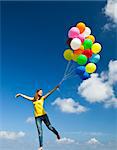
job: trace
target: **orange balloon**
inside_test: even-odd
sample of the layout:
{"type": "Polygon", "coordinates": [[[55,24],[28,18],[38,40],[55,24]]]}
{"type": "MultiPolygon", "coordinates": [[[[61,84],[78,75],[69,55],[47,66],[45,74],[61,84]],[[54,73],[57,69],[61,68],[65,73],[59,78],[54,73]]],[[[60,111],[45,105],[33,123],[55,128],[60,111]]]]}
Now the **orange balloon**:
{"type": "Polygon", "coordinates": [[[77,49],[79,50],[74,50],[74,54],[78,55],[82,54],[84,50],[82,49],[77,49]]]}
{"type": "Polygon", "coordinates": [[[86,38],[92,40],[93,44],[95,41],[95,37],[92,35],[90,35],[86,38]]]}
{"type": "Polygon", "coordinates": [[[77,54],[73,54],[72,59],[73,61],[77,62],[78,55],[77,54]]]}
{"type": "Polygon", "coordinates": [[[82,22],[78,23],[76,26],[80,31],[80,33],[83,33],[85,30],[86,25],[82,22]]]}

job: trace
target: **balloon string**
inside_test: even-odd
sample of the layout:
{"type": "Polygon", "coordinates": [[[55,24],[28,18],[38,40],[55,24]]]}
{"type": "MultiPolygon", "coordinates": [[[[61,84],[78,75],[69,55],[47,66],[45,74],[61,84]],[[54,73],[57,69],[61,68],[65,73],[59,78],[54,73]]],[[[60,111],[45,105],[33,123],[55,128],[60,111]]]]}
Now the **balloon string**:
{"type": "Polygon", "coordinates": [[[70,60],[67,64],[64,74],[63,78],[65,76],[68,71],[71,61],[70,60]]]}
{"type": "Polygon", "coordinates": [[[66,73],[70,73],[74,67],[74,63],[72,62],[70,67],[69,68],[68,72],[66,73]]]}
{"type": "Polygon", "coordinates": [[[73,77],[73,75],[68,75],[70,76],[66,76],[65,79],[65,80],[69,78],[73,77]]]}
{"type": "Polygon", "coordinates": [[[66,79],[67,80],[68,79],[77,77],[77,75],[73,75],[75,76],[71,76],[66,79]]]}
{"type": "Polygon", "coordinates": [[[67,71],[65,75],[69,74],[73,69],[74,65],[72,61],[71,62],[67,71]]]}
{"type": "Polygon", "coordinates": [[[70,60],[67,64],[63,77],[59,84],[60,86],[62,84],[67,73],[69,69],[71,61],[70,60]]]}
{"type": "Polygon", "coordinates": [[[71,76],[67,76],[64,80],[64,81],[71,78],[78,76],[76,75],[69,75],[71,76]]]}
{"type": "Polygon", "coordinates": [[[72,78],[72,77],[76,77],[77,75],[70,74],[72,75],[68,75],[63,78],[59,84],[60,85],[66,80],[72,78]]]}
{"type": "Polygon", "coordinates": [[[74,67],[74,63],[71,61],[70,60],[67,64],[64,74],[63,78],[62,79],[59,84],[60,85],[66,80],[69,78],[71,78],[73,75],[74,70],[75,71],[74,67]]]}
{"type": "Polygon", "coordinates": [[[63,78],[62,82],[68,79],[69,78],[76,76],[78,76],[72,73],[67,75],[63,78]]]}
{"type": "Polygon", "coordinates": [[[76,69],[73,69],[72,71],[65,76],[66,77],[73,74],[74,73],[76,69]]]}

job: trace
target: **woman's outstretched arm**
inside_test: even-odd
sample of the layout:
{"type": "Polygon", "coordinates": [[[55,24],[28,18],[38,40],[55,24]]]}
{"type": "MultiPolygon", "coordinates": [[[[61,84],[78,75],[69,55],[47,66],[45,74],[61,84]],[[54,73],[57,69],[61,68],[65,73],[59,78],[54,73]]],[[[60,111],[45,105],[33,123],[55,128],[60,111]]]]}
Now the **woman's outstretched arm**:
{"type": "Polygon", "coordinates": [[[19,93],[17,94],[16,94],[15,98],[16,96],[16,98],[20,96],[28,100],[33,101],[34,99],[34,97],[30,97],[26,95],[19,93]]]}
{"type": "Polygon", "coordinates": [[[60,85],[57,85],[57,86],[45,95],[42,97],[45,99],[50,95],[56,90],[57,90],[57,87],[58,89],[60,85]]]}

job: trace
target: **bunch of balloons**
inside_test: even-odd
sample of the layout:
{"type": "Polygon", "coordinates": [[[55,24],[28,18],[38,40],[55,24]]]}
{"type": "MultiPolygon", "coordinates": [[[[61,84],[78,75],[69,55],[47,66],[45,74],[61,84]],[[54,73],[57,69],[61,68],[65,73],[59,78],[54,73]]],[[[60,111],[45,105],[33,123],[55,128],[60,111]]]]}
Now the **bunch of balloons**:
{"type": "Polygon", "coordinates": [[[67,44],[69,45],[69,49],[65,50],[64,53],[64,58],[68,61],[73,61],[77,63],[78,65],[76,69],[76,74],[80,75],[80,77],[84,80],[89,78],[91,73],[94,73],[96,70],[96,64],[99,62],[100,58],[99,52],[100,52],[102,48],[100,43],[95,42],[95,38],[92,34],[91,36],[91,29],[88,27],[82,22],[81,22],[76,25],[76,26],[71,28],[68,33],[68,39],[67,44]]]}

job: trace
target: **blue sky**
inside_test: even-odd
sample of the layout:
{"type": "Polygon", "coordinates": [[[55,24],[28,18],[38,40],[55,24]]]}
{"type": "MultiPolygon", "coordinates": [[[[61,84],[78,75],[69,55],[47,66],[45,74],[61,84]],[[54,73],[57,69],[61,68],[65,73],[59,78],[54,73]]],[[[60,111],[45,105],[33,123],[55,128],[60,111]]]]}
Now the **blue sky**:
{"type": "MultiPolygon", "coordinates": [[[[21,131],[25,133],[25,137],[21,133],[21,138],[15,140],[17,141],[0,138],[2,145],[2,149],[6,150],[10,149],[14,150],[19,149],[19,145],[22,145],[22,150],[28,145],[30,145],[30,150],[32,150],[33,145],[37,149],[38,143],[37,134],[35,124],[26,122],[27,118],[33,117],[33,107],[32,103],[21,98],[15,99],[15,94],[19,92],[32,96],[34,95],[36,89],[41,88],[46,92],[58,84],[62,77],[67,63],[63,57],[63,52],[67,47],[66,43],[67,33],[70,27],[81,21],[85,22],[92,29],[92,33],[96,36],[97,41],[101,43],[103,47],[101,54],[101,60],[98,65],[97,73],[100,73],[104,71],[108,71],[108,65],[111,59],[114,61],[117,57],[117,53],[115,52],[116,44],[116,33],[114,27],[109,30],[104,29],[105,24],[110,23],[115,24],[115,22],[109,20],[109,19],[102,11],[106,4],[106,1],[95,2],[91,1],[83,2],[38,2],[40,1],[33,2],[29,2],[2,2],[2,44],[1,57],[2,55],[1,64],[1,85],[0,89],[1,93],[1,105],[2,124],[0,124],[0,130],[18,133],[21,131]],[[13,148],[11,145],[15,143],[13,148]]],[[[58,129],[64,139],[63,142],[69,139],[71,140],[71,144],[73,150],[77,150],[78,146],[83,150],[91,149],[96,149],[97,147],[89,145],[87,146],[86,142],[94,138],[104,144],[103,147],[100,143],[100,150],[108,149],[109,150],[115,148],[115,137],[117,132],[116,125],[116,112],[117,114],[116,108],[111,107],[107,108],[104,107],[104,103],[95,103],[91,104],[82,94],[78,93],[78,87],[81,86],[81,81],[79,77],[68,80],[64,82],[60,89],[60,93],[57,91],[46,100],[45,104],[45,108],[53,125],[58,129]],[[71,97],[76,103],[78,102],[83,106],[89,109],[88,111],[79,114],[62,112],[58,105],[52,105],[52,104],[58,96],[63,100],[71,97]],[[79,146],[76,141],[80,142],[79,146]],[[110,142],[110,145],[106,144],[110,142]]],[[[54,136],[44,126],[44,132],[45,150],[63,149],[61,143],[56,143],[54,136]]],[[[116,98],[117,85],[114,85],[114,94],[116,98]]],[[[69,144],[65,144],[64,150],[69,149],[69,144]]]]}

